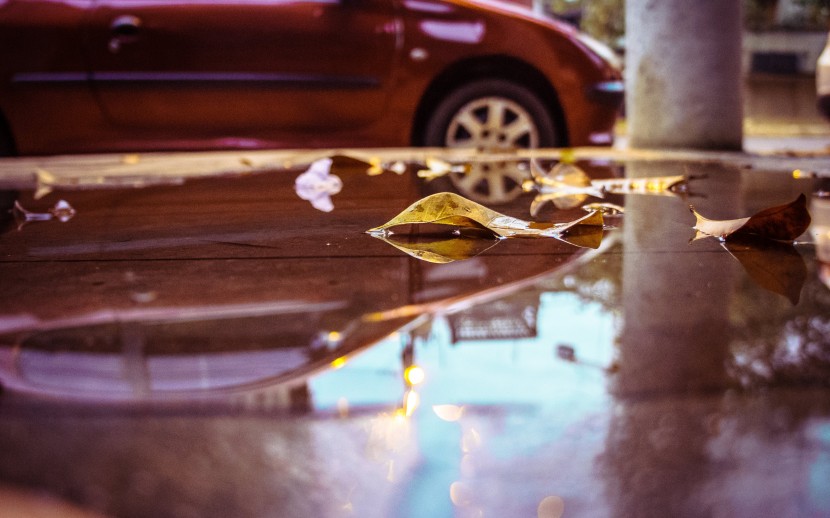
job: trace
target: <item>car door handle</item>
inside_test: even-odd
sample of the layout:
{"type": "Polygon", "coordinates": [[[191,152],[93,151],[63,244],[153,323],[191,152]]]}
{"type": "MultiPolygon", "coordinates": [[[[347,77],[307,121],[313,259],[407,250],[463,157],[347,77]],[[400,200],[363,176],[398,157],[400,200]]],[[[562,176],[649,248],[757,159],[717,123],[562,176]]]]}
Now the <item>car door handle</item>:
{"type": "Polygon", "coordinates": [[[110,30],[114,36],[136,36],[142,24],[140,18],[133,15],[121,15],[114,19],[110,26],[110,30]]]}
{"type": "Polygon", "coordinates": [[[120,51],[122,44],[133,40],[138,36],[142,24],[141,19],[133,15],[122,15],[115,18],[110,25],[110,29],[112,37],[109,42],[109,49],[111,53],[117,53],[120,51]]]}

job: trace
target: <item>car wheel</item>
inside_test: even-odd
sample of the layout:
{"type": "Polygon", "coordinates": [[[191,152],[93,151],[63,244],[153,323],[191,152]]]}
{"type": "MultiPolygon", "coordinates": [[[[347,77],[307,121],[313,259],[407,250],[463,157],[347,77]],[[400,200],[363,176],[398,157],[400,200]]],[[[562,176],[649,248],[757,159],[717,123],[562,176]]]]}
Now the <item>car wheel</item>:
{"type": "MultiPolygon", "coordinates": [[[[426,124],[424,143],[428,146],[475,149],[479,152],[509,151],[518,148],[552,147],[562,145],[563,141],[548,108],[536,94],[528,88],[506,80],[492,79],[468,84],[453,91],[439,103],[426,124]]],[[[522,191],[522,183],[529,175],[528,170],[519,168],[516,162],[474,162],[467,172],[453,172],[448,175],[449,184],[439,182],[435,187],[454,187],[460,194],[481,203],[506,203],[518,197],[522,191]]]]}

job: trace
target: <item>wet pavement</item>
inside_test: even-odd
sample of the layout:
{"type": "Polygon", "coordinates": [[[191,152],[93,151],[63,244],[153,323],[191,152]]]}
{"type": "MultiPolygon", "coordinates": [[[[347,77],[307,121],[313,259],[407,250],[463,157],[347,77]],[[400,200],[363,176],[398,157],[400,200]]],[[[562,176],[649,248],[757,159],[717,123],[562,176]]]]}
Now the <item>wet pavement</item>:
{"type": "MultiPolygon", "coordinates": [[[[20,173],[5,175],[3,231],[0,235],[0,481],[11,505],[47,505],[46,495],[92,514],[120,516],[600,517],[687,516],[817,517],[830,515],[830,170],[824,157],[615,153],[590,161],[581,153],[537,153],[539,171],[573,159],[591,183],[567,184],[568,196],[547,196],[544,183],[519,185],[531,177],[526,159],[427,161],[429,151],[385,155],[376,163],[365,150],[308,173],[312,155],[241,173],[181,175],[147,165],[141,174],[81,175],[43,168],[35,175],[18,162],[20,173]],[[427,224],[396,227],[393,232],[369,234],[418,200],[449,188],[535,229],[584,218],[586,205],[604,203],[604,228],[577,232],[575,228],[536,238],[498,238],[486,228],[427,224]],[[690,205],[712,220],[742,218],[792,201],[805,194],[812,226],[790,243],[761,239],[696,239],[690,205]],[[510,171],[511,183],[485,191],[467,179],[494,170],[510,171]]],[[[123,164],[149,163],[144,157],[127,156],[123,164]]]]}

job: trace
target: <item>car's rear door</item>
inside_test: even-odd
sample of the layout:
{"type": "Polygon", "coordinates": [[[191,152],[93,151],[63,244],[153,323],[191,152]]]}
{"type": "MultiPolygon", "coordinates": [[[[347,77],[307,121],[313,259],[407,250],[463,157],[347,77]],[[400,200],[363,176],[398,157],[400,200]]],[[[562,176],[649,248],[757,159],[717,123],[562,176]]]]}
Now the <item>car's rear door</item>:
{"type": "Polygon", "coordinates": [[[94,137],[102,125],[99,107],[91,95],[87,66],[83,53],[83,27],[93,5],[93,0],[6,0],[0,2],[0,47],[3,51],[0,67],[0,116],[5,117],[16,140],[17,151],[23,154],[57,152],[74,149],[78,143],[94,137]]]}
{"type": "Polygon", "coordinates": [[[304,132],[358,126],[372,121],[384,110],[400,32],[390,0],[97,0],[89,41],[93,86],[112,125],[151,133],[171,131],[180,136],[255,136],[262,131],[304,132]]]}

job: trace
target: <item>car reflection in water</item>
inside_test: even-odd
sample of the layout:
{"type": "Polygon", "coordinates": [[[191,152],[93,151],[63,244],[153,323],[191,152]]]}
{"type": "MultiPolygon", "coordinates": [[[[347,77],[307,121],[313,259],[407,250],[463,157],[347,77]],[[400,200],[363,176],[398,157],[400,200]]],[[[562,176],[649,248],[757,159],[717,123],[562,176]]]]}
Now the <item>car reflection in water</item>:
{"type": "MultiPolygon", "coordinates": [[[[830,297],[820,275],[823,257],[810,240],[823,232],[822,194],[813,195],[814,181],[773,170],[749,170],[723,165],[656,162],[631,163],[591,176],[591,180],[661,178],[696,173],[685,190],[587,196],[581,203],[612,202],[624,211],[609,219],[598,248],[580,248],[559,239],[502,239],[467,256],[442,252],[447,262],[425,262],[367,234],[426,194],[415,173],[423,164],[379,171],[358,160],[337,158],[330,167],[343,186],[328,194],[333,210],[325,213],[295,193],[295,181],[306,167],[236,177],[189,180],[182,186],[73,190],[69,184],[36,201],[31,186],[11,198],[31,212],[46,213],[63,196],[76,211],[72,219],[9,224],[2,236],[3,383],[1,445],[14,455],[0,461],[1,479],[43,487],[103,513],[124,514],[167,512],[184,502],[204,515],[241,514],[400,516],[561,516],[562,505],[575,516],[689,515],[705,509],[742,516],[784,515],[794,507],[819,516],[830,510],[826,495],[830,418],[827,397],[830,297]],[[737,251],[715,238],[695,240],[688,203],[717,219],[741,217],[793,199],[801,192],[813,196],[814,227],[782,253],[793,262],[751,247],[737,251]],[[205,458],[233,489],[217,511],[197,503],[216,486],[192,484],[192,475],[205,476],[205,458]],[[143,479],[141,492],[123,491],[111,482],[113,471],[143,479]],[[88,460],[83,443],[99,436],[118,438],[94,446],[106,469],[88,460]],[[54,462],[61,466],[61,485],[42,478],[54,462]],[[85,418],[74,402],[101,412],[107,419],[85,418]],[[175,462],[158,460],[170,447],[181,451],[175,462]]],[[[569,221],[585,211],[548,203],[529,216],[537,190],[493,210],[527,221],[569,221]]],[[[413,226],[397,230],[421,245],[433,233],[413,226]]]]}
{"type": "MultiPolygon", "coordinates": [[[[465,297],[496,297],[486,292],[558,268],[582,253],[582,249],[554,239],[501,243],[488,236],[487,247],[512,248],[511,254],[495,253],[452,264],[435,265],[411,259],[364,233],[420,194],[411,174],[387,172],[378,177],[367,176],[367,163],[344,157],[322,162],[333,170],[314,175],[298,170],[225,179],[206,179],[189,182],[185,187],[165,186],[127,189],[119,182],[111,190],[88,188],[97,182],[70,181],[49,186],[58,190],[37,201],[28,193],[18,198],[5,234],[6,248],[34,260],[6,264],[21,282],[5,291],[7,306],[2,329],[13,341],[2,350],[3,378],[6,388],[56,397],[98,401],[185,401],[195,398],[235,400],[253,390],[277,391],[265,396],[283,404],[303,394],[305,379],[428,312],[465,303],[465,297]],[[56,219],[48,201],[61,195],[72,199],[72,218],[56,219]],[[29,290],[24,280],[51,286],[48,294],[29,290]],[[315,191],[327,197],[329,214],[314,201],[315,191]],[[327,178],[338,178],[335,191],[327,178]]],[[[503,208],[521,214],[521,206],[503,208]]]]}

